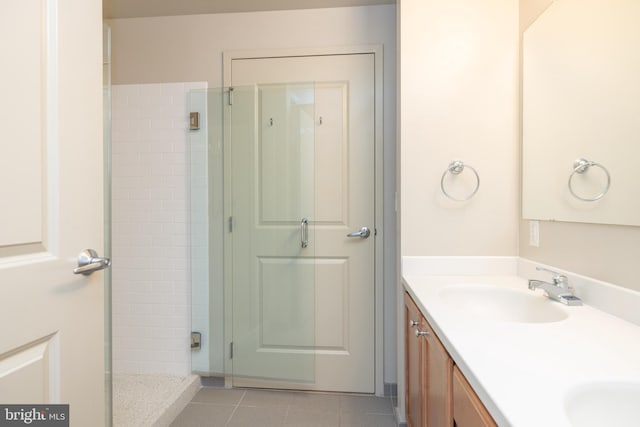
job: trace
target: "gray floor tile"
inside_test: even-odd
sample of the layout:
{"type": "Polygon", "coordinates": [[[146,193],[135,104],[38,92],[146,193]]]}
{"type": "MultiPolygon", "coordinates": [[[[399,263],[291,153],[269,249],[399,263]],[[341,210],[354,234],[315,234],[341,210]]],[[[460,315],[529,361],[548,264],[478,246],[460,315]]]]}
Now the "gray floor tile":
{"type": "Polygon", "coordinates": [[[378,415],[354,413],[341,413],[340,427],[398,427],[394,415],[378,415]]]}
{"type": "Polygon", "coordinates": [[[203,387],[213,387],[224,388],[225,384],[225,378],[223,377],[201,377],[201,382],[203,387]]]}
{"type": "Polygon", "coordinates": [[[198,391],[192,400],[192,402],[235,405],[239,403],[242,397],[245,393],[246,390],[236,389],[209,388],[205,387],[198,391]]]}
{"type": "Polygon", "coordinates": [[[348,413],[373,414],[382,414],[389,415],[393,414],[393,411],[390,398],[371,396],[343,395],[341,398],[341,413],[348,413]]]}
{"type": "Polygon", "coordinates": [[[283,427],[395,427],[396,423],[390,398],[382,398],[364,395],[351,395],[324,393],[277,391],[272,390],[203,388],[173,423],[171,427],[283,427]]]}
{"type": "Polygon", "coordinates": [[[224,427],[235,408],[233,405],[219,405],[195,403],[190,403],[178,416],[171,425],[171,427],[224,427]]]}
{"type": "Polygon", "coordinates": [[[291,406],[289,409],[286,417],[284,426],[289,427],[339,427],[339,412],[335,411],[325,411],[312,408],[299,408],[291,406]]]}
{"type": "Polygon", "coordinates": [[[288,407],[295,393],[291,392],[263,390],[246,390],[246,393],[240,403],[240,406],[263,407],[288,407]]]}
{"type": "Polygon", "coordinates": [[[309,409],[318,412],[331,412],[338,413],[340,410],[340,395],[334,394],[306,393],[297,393],[293,394],[290,404],[292,408],[309,409]]]}
{"type": "Polygon", "coordinates": [[[284,423],[287,411],[287,407],[247,407],[239,406],[233,414],[227,426],[230,427],[251,427],[255,426],[266,427],[281,427],[284,423]]]}

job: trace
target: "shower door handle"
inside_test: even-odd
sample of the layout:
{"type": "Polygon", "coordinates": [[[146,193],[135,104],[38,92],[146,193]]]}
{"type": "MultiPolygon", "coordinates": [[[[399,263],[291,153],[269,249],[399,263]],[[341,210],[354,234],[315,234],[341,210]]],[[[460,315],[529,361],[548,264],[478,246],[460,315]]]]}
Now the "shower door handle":
{"type": "Polygon", "coordinates": [[[98,257],[97,252],[92,249],[86,249],[78,255],[78,267],[73,270],[73,274],[78,274],[89,275],[95,271],[103,270],[111,265],[111,260],[108,258],[98,257]]]}
{"type": "Polygon", "coordinates": [[[301,221],[300,226],[300,236],[301,240],[300,243],[302,248],[306,248],[308,245],[308,219],[304,217],[301,221]]]}

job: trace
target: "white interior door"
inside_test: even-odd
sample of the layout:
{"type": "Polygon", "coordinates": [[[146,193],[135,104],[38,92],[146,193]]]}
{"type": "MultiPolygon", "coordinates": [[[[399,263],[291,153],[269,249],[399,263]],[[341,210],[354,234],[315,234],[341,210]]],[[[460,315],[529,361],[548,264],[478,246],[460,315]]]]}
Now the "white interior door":
{"type": "Polygon", "coordinates": [[[70,404],[71,426],[103,425],[104,419],[103,272],[98,272],[88,276],[73,274],[78,254],[85,248],[103,249],[102,38],[101,2],[94,0],[8,0],[0,5],[0,50],[3,65],[0,69],[0,189],[2,207],[0,211],[0,404],[70,404]]]}
{"type": "Polygon", "coordinates": [[[343,55],[232,60],[232,85],[236,88],[250,87],[254,97],[234,89],[232,112],[233,214],[234,385],[373,393],[375,388],[375,119],[374,54],[343,55]],[[310,116],[310,128],[301,126],[298,133],[310,135],[311,139],[272,139],[270,133],[282,120],[284,113],[297,117],[310,116]],[[297,91],[288,97],[296,100],[283,109],[278,99],[284,86],[296,87],[297,91]],[[308,247],[300,248],[302,218],[308,218],[308,247]],[[370,234],[365,238],[346,236],[367,226],[370,234]],[[302,196],[297,204],[289,204],[287,196],[292,191],[302,196]],[[291,104],[305,104],[305,97],[310,99],[308,108],[291,109],[291,104]],[[249,96],[249,107],[241,106],[241,95],[249,96]],[[267,168],[279,178],[264,179],[267,168]],[[300,88],[310,87],[310,94],[300,88]],[[249,116],[254,120],[237,119],[249,116]]]}

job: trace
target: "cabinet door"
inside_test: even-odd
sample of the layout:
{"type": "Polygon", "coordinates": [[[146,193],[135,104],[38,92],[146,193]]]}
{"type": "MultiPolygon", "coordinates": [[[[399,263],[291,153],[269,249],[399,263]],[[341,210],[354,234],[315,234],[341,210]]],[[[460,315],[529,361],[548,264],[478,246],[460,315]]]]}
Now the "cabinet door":
{"type": "Polygon", "coordinates": [[[405,293],[405,358],[406,390],[405,406],[407,422],[407,427],[426,427],[425,411],[426,407],[426,399],[423,391],[426,383],[425,378],[426,371],[423,358],[426,353],[426,341],[421,337],[417,337],[415,333],[418,328],[423,328],[425,323],[424,319],[419,310],[407,293],[405,293]]]}
{"type": "Polygon", "coordinates": [[[453,413],[456,427],[497,427],[497,425],[456,365],[453,371],[453,413]]]}
{"type": "Polygon", "coordinates": [[[426,369],[426,385],[425,389],[427,406],[426,411],[428,427],[453,427],[452,390],[453,361],[429,324],[425,320],[425,325],[420,329],[429,332],[424,336],[426,343],[426,355],[425,359],[426,369]]]}

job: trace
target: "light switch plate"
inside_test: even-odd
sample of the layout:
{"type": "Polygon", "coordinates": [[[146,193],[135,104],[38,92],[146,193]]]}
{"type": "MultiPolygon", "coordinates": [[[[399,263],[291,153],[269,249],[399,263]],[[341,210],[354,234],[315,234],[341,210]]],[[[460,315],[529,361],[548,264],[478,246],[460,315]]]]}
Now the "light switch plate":
{"type": "Polygon", "coordinates": [[[539,247],[540,240],[539,233],[540,235],[539,226],[539,221],[535,220],[531,220],[533,221],[529,221],[529,242],[530,246],[537,247],[539,247]]]}

